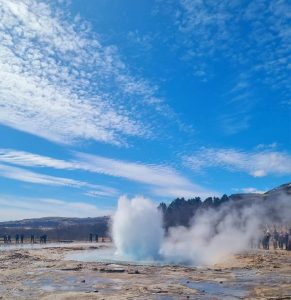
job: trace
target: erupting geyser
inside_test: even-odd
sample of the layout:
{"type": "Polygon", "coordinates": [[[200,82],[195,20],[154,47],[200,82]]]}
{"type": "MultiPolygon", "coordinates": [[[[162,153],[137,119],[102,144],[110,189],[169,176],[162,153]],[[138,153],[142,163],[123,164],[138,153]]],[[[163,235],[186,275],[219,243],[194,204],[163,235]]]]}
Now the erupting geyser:
{"type": "Polygon", "coordinates": [[[162,217],[161,213],[157,209],[156,204],[142,197],[138,197],[130,200],[125,197],[120,197],[117,210],[113,218],[113,226],[112,231],[113,237],[117,250],[117,254],[133,259],[143,260],[154,259],[158,259],[160,246],[163,238],[162,217]]]}
{"type": "Polygon", "coordinates": [[[277,198],[275,202],[268,201],[254,202],[238,202],[234,201],[226,203],[219,208],[212,208],[199,211],[194,217],[188,227],[178,226],[169,228],[166,234],[163,228],[163,221],[161,212],[157,208],[157,204],[139,196],[131,200],[124,197],[119,198],[118,208],[113,218],[113,227],[112,229],[113,237],[117,250],[117,254],[132,260],[162,260],[166,262],[189,264],[212,264],[229,258],[229,255],[245,250],[249,249],[252,244],[256,243],[261,236],[265,224],[273,224],[278,220],[282,223],[290,221],[291,202],[290,198],[284,196],[277,198]]]}

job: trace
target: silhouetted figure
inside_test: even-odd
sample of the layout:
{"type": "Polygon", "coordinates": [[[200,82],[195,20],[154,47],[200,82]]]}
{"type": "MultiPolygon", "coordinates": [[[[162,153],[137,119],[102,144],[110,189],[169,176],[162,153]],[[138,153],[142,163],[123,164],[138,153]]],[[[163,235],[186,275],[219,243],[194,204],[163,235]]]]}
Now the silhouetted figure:
{"type": "Polygon", "coordinates": [[[263,238],[263,242],[262,240],[263,245],[263,249],[268,250],[269,250],[269,244],[271,235],[269,231],[267,231],[263,238]]]}
{"type": "Polygon", "coordinates": [[[287,244],[286,250],[287,250],[291,251],[291,229],[290,227],[288,235],[287,244]]]}
{"type": "Polygon", "coordinates": [[[34,244],[35,242],[35,238],[34,234],[31,234],[31,239],[30,240],[31,244],[34,244]]]}
{"type": "Polygon", "coordinates": [[[40,242],[41,244],[45,243],[45,235],[41,235],[43,236],[40,236],[40,242]]]}
{"type": "Polygon", "coordinates": [[[11,243],[11,235],[8,235],[7,238],[7,242],[10,243],[11,243]]]}
{"type": "Polygon", "coordinates": [[[4,240],[4,244],[8,243],[8,238],[7,234],[4,234],[4,238],[3,236],[4,240]]]}
{"type": "Polygon", "coordinates": [[[284,237],[284,239],[285,249],[288,250],[289,240],[289,235],[287,231],[286,230],[284,237]]]}
{"type": "Polygon", "coordinates": [[[273,233],[273,245],[274,249],[277,249],[278,248],[279,234],[276,230],[276,228],[273,233]]]}
{"type": "Polygon", "coordinates": [[[98,243],[99,236],[97,235],[99,234],[95,234],[95,242],[98,243]]]}
{"type": "Polygon", "coordinates": [[[89,236],[89,241],[92,242],[93,240],[93,234],[91,232],[89,236]]]}
{"type": "Polygon", "coordinates": [[[16,234],[15,238],[16,244],[19,244],[19,234],[16,234]]]}
{"type": "Polygon", "coordinates": [[[282,230],[279,235],[278,242],[278,244],[280,249],[283,249],[284,241],[285,235],[284,237],[284,233],[282,230]]]}
{"type": "Polygon", "coordinates": [[[47,235],[45,234],[41,236],[40,237],[40,241],[41,245],[42,243],[46,244],[47,240],[47,235]]]}
{"type": "Polygon", "coordinates": [[[257,248],[260,249],[262,244],[262,240],[260,236],[257,241],[257,248]]]}
{"type": "Polygon", "coordinates": [[[24,240],[24,234],[21,234],[20,237],[21,244],[23,244],[24,240]]]}

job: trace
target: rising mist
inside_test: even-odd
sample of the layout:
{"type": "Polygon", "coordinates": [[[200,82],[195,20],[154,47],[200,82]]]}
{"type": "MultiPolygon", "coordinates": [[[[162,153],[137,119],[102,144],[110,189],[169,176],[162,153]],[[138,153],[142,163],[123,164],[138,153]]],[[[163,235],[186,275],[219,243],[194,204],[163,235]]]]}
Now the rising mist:
{"type": "Polygon", "coordinates": [[[225,203],[216,209],[213,208],[199,211],[192,220],[189,227],[180,226],[172,227],[167,231],[163,228],[163,222],[162,215],[156,207],[155,203],[144,198],[134,198],[130,200],[124,197],[119,199],[118,207],[113,219],[113,239],[117,248],[118,253],[138,260],[155,259],[163,260],[164,262],[196,265],[205,264],[211,264],[227,260],[231,255],[248,249],[253,245],[257,245],[258,240],[262,236],[263,228],[268,229],[269,224],[282,224],[290,222],[291,202],[285,195],[281,195],[276,201],[258,201],[245,203],[232,201],[225,203]]]}

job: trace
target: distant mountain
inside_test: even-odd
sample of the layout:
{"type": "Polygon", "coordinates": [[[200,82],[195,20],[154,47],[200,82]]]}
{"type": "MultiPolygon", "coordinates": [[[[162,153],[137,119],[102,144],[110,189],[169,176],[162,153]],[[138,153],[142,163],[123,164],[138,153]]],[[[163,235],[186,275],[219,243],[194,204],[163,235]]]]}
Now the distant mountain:
{"type": "Polygon", "coordinates": [[[5,228],[3,227],[10,228],[18,228],[22,227],[29,228],[40,228],[38,229],[45,228],[52,228],[68,226],[85,225],[93,225],[98,224],[107,223],[109,219],[109,217],[105,216],[104,217],[86,218],[77,218],[55,217],[48,217],[29,219],[25,219],[16,221],[0,222],[0,228],[5,228]]]}
{"type": "Polygon", "coordinates": [[[5,234],[9,234],[13,237],[17,234],[24,234],[26,238],[29,238],[32,233],[36,238],[46,233],[50,240],[88,240],[90,232],[94,235],[97,234],[101,237],[108,236],[110,217],[104,216],[105,217],[87,218],[72,218],[54,217],[50,217],[31,219],[27,219],[16,221],[0,222],[0,237],[5,234]]]}
{"type": "MultiPolygon", "coordinates": [[[[210,197],[203,200],[199,197],[192,198],[187,200],[184,198],[178,198],[173,201],[168,205],[164,203],[160,203],[158,208],[162,211],[164,218],[164,224],[166,228],[179,225],[188,226],[191,220],[195,215],[199,211],[211,208],[217,209],[225,203],[230,203],[238,208],[252,203],[256,202],[261,205],[274,202],[278,199],[283,196],[289,198],[291,203],[291,183],[287,183],[273,189],[264,193],[245,193],[233,194],[229,196],[223,195],[221,198],[217,197],[210,197]]],[[[291,214],[290,217],[291,220],[291,214]]]]}

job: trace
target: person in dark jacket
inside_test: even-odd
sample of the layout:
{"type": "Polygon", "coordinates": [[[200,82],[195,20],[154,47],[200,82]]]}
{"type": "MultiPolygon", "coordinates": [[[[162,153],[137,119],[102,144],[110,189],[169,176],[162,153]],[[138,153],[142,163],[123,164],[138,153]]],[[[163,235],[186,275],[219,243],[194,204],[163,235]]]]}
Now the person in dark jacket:
{"type": "Polygon", "coordinates": [[[286,230],[284,237],[284,239],[285,249],[288,250],[289,239],[289,235],[287,231],[286,230]]]}
{"type": "Polygon", "coordinates": [[[282,230],[279,235],[278,244],[280,249],[282,250],[283,248],[285,236],[284,237],[284,233],[282,230]]]}
{"type": "Polygon", "coordinates": [[[291,229],[290,227],[289,231],[286,243],[286,250],[287,250],[291,251],[291,229]]]}

